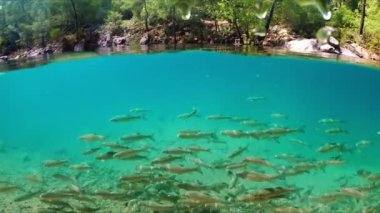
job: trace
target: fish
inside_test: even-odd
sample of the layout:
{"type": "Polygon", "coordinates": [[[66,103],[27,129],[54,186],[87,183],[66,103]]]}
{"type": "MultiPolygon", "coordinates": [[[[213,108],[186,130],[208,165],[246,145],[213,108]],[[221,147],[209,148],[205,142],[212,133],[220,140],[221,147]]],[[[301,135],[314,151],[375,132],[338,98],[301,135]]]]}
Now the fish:
{"type": "Polygon", "coordinates": [[[310,213],[313,211],[306,210],[301,208],[291,207],[276,207],[270,210],[271,213],[310,213]]]}
{"type": "Polygon", "coordinates": [[[40,197],[39,201],[40,199],[40,201],[49,205],[57,206],[55,207],[59,209],[63,209],[67,208],[71,210],[73,210],[74,209],[69,202],[64,201],[61,199],[51,199],[41,198],[41,194],[40,197]]]}
{"type": "Polygon", "coordinates": [[[76,180],[71,177],[68,176],[63,174],[57,173],[56,173],[51,176],[61,181],[71,184],[75,184],[76,182],[76,180]]]}
{"type": "Polygon", "coordinates": [[[254,191],[249,192],[238,197],[235,199],[239,202],[249,203],[254,202],[270,200],[274,199],[283,198],[288,196],[292,193],[296,191],[297,190],[293,188],[281,187],[275,187],[271,188],[265,188],[260,190],[254,191]]]}
{"type": "Polygon", "coordinates": [[[271,168],[276,168],[276,166],[269,162],[264,159],[255,157],[247,157],[243,159],[243,162],[250,164],[259,165],[271,168]]]}
{"type": "Polygon", "coordinates": [[[358,148],[363,148],[367,147],[372,144],[372,142],[367,140],[362,140],[360,141],[359,141],[354,145],[358,148]]]}
{"type": "Polygon", "coordinates": [[[210,152],[210,149],[208,148],[206,148],[198,146],[190,146],[189,149],[190,150],[193,152],[210,152]]]}
{"type": "Polygon", "coordinates": [[[97,160],[103,160],[101,161],[113,159],[114,154],[118,153],[114,151],[110,151],[99,155],[94,158],[97,160]]]}
{"type": "Polygon", "coordinates": [[[43,184],[45,182],[43,178],[40,174],[32,174],[25,177],[25,178],[28,182],[36,184],[43,184]]]}
{"type": "Polygon", "coordinates": [[[246,121],[251,120],[249,118],[234,116],[236,117],[232,117],[231,120],[231,121],[240,123],[246,121]]]}
{"type": "Polygon", "coordinates": [[[325,133],[332,135],[336,135],[349,133],[348,132],[348,131],[344,129],[340,128],[332,128],[325,130],[325,133]]]}
{"type": "Polygon", "coordinates": [[[141,205],[153,211],[154,212],[172,212],[175,207],[176,204],[172,202],[168,201],[155,201],[149,200],[151,201],[145,201],[141,202],[141,205]]]}
{"type": "Polygon", "coordinates": [[[282,174],[273,175],[269,175],[267,174],[254,171],[249,171],[251,172],[245,171],[243,172],[237,173],[236,176],[243,179],[256,182],[270,182],[277,179],[284,177],[282,174]]]}
{"type": "Polygon", "coordinates": [[[88,212],[88,213],[92,212],[96,212],[100,210],[102,208],[98,207],[95,207],[82,204],[80,205],[76,205],[74,206],[75,210],[79,211],[80,212],[84,213],[88,212]]]}
{"type": "Polygon", "coordinates": [[[304,132],[303,128],[289,128],[275,127],[269,129],[252,131],[245,133],[247,134],[251,137],[257,140],[270,139],[276,139],[282,136],[284,136],[296,133],[304,133],[304,132]]]}
{"type": "Polygon", "coordinates": [[[266,126],[267,126],[269,125],[265,123],[260,121],[254,120],[243,120],[245,121],[241,121],[240,124],[251,127],[266,126]]]}
{"type": "Polygon", "coordinates": [[[222,135],[232,138],[245,138],[250,137],[250,135],[243,131],[239,130],[223,130],[219,133],[222,135]]]}
{"type": "Polygon", "coordinates": [[[192,139],[190,140],[197,139],[217,139],[215,133],[209,132],[204,132],[197,130],[183,130],[178,132],[177,137],[180,139],[192,139]]]}
{"type": "Polygon", "coordinates": [[[343,189],[342,187],[340,191],[344,194],[348,196],[354,197],[360,199],[366,199],[367,197],[367,195],[363,193],[356,189],[347,187],[344,187],[343,189]]]}
{"type": "Polygon", "coordinates": [[[146,118],[142,115],[118,115],[113,117],[108,121],[115,123],[128,122],[139,120],[145,119],[146,118]]]}
{"type": "Polygon", "coordinates": [[[85,142],[89,143],[102,141],[106,139],[106,137],[102,135],[100,135],[93,133],[87,133],[89,134],[85,134],[78,137],[79,140],[85,142]]]}
{"type": "Polygon", "coordinates": [[[64,199],[69,199],[77,195],[75,193],[68,191],[50,191],[48,192],[47,192],[40,194],[40,200],[49,201],[54,201],[52,200],[60,201],[64,199]]]}
{"type": "Polygon", "coordinates": [[[154,161],[153,159],[151,163],[152,165],[161,164],[165,164],[178,160],[183,159],[183,157],[182,156],[174,155],[170,155],[166,156],[154,159],[154,161]]]}
{"type": "Polygon", "coordinates": [[[177,116],[177,119],[188,119],[193,117],[197,117],[199,116],[198,113],[197,109],[193,108],[191,112],[181,114],[177,116]]]}
{"type": "Polygon", "coordinates": [[[323,118],[325,119],[321,119],[317,122],[320,124],[326,125],[330,125],[334,124],[343,123],[343,121],[339,119],[329,118],[323,118]]]}
{"type": "Polygon", "coordinates": [[[53,168],[64,166],[65,164],[69,163],[69,160],[45,160],[47,161],[42,162],[42,164],[44,167],[53,168]]]}
{"type": "Polygon", "coordinates": [[[139,172],[150,172],[155,171],[160,169],[160,168],[156,166],[144,165],[140,165],[136,167],[136,170],[139,172]]]}
{"type": "Polygon", "coordinates": [[[148,149],[144,147],[142,148],[136,149],[132,149],[124,150],[114,153],[113,158],[120,159],[132,157],[137,155],[141,153],[146,151],[148,149]]]}
{"type": "Polygon", "coordinates": [[[8,185],[4,186],[0,186],[0,193],[8,193],[16,191],[20,189],[20,187],[16,185],[8,185]]]}
{"type": "Polygon", "coordinates": [[[82,152],[83,155],[90,155],[96,152],[102,148],[98,147],[94,147],[96,148],[92,148],[88,150],[82,152]]]}
{"type": "Polygon", "coordinates": [[[114,157],[115,159],[122,160],[130,160],[128,161],[137,160],[149,160],[148,157],[148,156],[137,154],[132,154],[134,155],[130,155],[119,157],[114,157]]]}
{"type": "Polygon", "coordinates": [[[132,113],[145,113],[150,111],[150,110],[142,108],[132,108],[134,109],[130,109],[129,112],[132,113]]]}
{"type": "Polygon", "coordinates": [[[220,198],[209,194],[204,192],[192,191],[186,191],[182,193],[181,194],[181,198],[191,200],[199,204],[214,203],[223,203],[223,200],[220,198]]]}
{"type": "Polygon", "coordinates": [[[248,145],[247,145],[243,147],[240,147],[236,150],[230,153],[230,155],[229,153],[227,157],[230,159],[234,158],[241,155],[242,153],[247,151],[248,149],[248,145]]]}
{"type": "Polygon", "coordinates": [[[192,154],[193,152],[191,150],[179,147],[177,148],[170,148],[163,151],[163,153],[168,154],[179,155],[188,154],[192,154]]]}
{"type": "Polygon", "coordinates": [[[128,196],[128,194],[124,192],[112,192],[100,191],[96,191],[94,194],[94,195],[102,197],[103,199],[112,200],[116,200],[123,201],[127,200],[128,196]]]}
{"type": "Polygon", "coordinates": [[[131,148],[128,147],[117,143],[113,143],[110,142],[106,143],[102,143],[102,145],[112,149],[121,150],[126,150],[131,148]]]}
{"type": "Polygon", "coordinates": [[[287,119],[288,117],[288,116],[282,113],[273,113],[269,116],[271,116],[271,118],[278,119],[287,119]]]}
{"type": "Polygon", "coordinates": [[[344,165],[345,163],[345,161],[341,160],[337,160],[331,159],[333,160],[325,160],[321,162],[323,165],[336,165],[336,166],[340,165],[344,165]]]}
{"type": "Polygon", "coordinates": [[[251,97],[247,97],[246,100],[250,102],[256,102],[265,100],[268,98],[261,96],[249,96],[251,97]]]}
{"type": "Polygon", "coordinates": [[[80,163],[82,164],[78,164],[70,166],[70,170],[71,169],[78,171],[87,171],[92,170],[92,168],[89,164],[85,163],[80,163]]]}
{"type": "Polygon", "coordinates": [[[210,120],[231,120],[232,117],[231,116],[223,115],[217,114],[219,115],[211,115],[207,116],[207,119],[210,120]]]}
{"type": "Polygon", "coordinates": [[[231,164],[226,164],[225,167],[227,170],[232,170],[246,168],[247,164],[245,163],[229,163],[231,164]]]}
{"type": "Polygon", "coordinates": [[[119,179],[119,181],[129,182],[133,183],[134,182],[150,182],[152,180],[151,175],[145,174],[131,174],[133,175],[129,175],[121,176],[119,179]]]}
{"type": "Polygon", "coordinates": [[[374,182],[379,182],[380,180],[380,173],[372,173],[368,171],[362,170],[358,170],[357,173],[357,175],[366,179],[369,181],[374,182]]]}
{"type": "Polygon", "coordinates": [[[306,143],[302,140],[293,138],[292,138],[290,139],[289,140],[289,141],[295,144],[298,144],[303,146],[310,147],[310,145],[306,143]]]}
{"type": "Polygon", "coordinates": [[[133,133],[135,134],[124,135],[119,139],[125,142],[134,142],[143,140],[147,140],[148,139],[154,142],[155,140],[152,134],[147,134],[137,133],[133,133]]]}
{"type": "Polygon", "coordinates": [[[280,154],[277,154],[274,156],[275,158],[291,162],[298,162],[303,161],[306,159],[302,156],[298,155],[292,155],[284,153],[280,154]]]}
{"type": "Polygon", "coordinates": [[[29,192],[25,194],[21,195],[17,197],[12,201],[16,202],[20,202],[28,200],[40,195],[42,192],[42,190],[40,190],[33,192],[29,192]]]}
{"type": "Polygon", "coordinates": [[[315,202],[323,203],[325,204],[337,201],[343,199],[347,198],[348,197],[347,195],[342,193],[343,192],[335,192],[333,193],[325,194],[321,196],[312,198],[311,200],[315,202]]]}
{"type": "Polygon", "coordinates": [[[317,152],[322,153],[335,152],[335,151],[343,153],[344,152],[352,152],[352,149],[347,148],[343,143],[328,143],[322,146],[317,149],[317,152]]]}
{"type": "Polygon", "coordinates": [[[209,168],[207,169],[212,169],[212,167],[200,159],[198,158],[190,158],[190,161],[196,165],[200,167],[209,168]]]}
{"type": "Polygon", "coordinates": [[[199,167],[191,167],[175,166],[168,164],[162,167],[161,168],[161,169],[170,173],[179,174],[185,174],[190,173],[197,172],[202,174],[202,172],[199,167]]]}

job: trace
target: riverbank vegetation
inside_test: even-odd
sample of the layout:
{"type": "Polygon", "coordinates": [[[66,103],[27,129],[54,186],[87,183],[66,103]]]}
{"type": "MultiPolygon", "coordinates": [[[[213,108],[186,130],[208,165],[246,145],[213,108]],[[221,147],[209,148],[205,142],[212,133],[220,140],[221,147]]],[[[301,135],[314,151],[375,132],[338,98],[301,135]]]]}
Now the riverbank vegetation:
{"type": "Polygon", "coordinates": [[[0,0],[0,55],[7,55],[18,50],[57,44],[65,51],[73,51],[76,44],[81,43],[82,49],[89,50],[94,49],[99,46],[99,39],[105,37],[132,35],[140,34],[139,42],[146,44],[153,43],[231,43],[238,41],[243,44],[261,44],[260,39],[267,34],[270,26],[279,25],[285,27],[299,36],[308,38],[315,37],[316,32],[323,26],[333,26],[336,30],[334,36],[342,42],[354,42],[376,53],[380,53],[380,0],[247,0],[81,0],[0,0]]]}

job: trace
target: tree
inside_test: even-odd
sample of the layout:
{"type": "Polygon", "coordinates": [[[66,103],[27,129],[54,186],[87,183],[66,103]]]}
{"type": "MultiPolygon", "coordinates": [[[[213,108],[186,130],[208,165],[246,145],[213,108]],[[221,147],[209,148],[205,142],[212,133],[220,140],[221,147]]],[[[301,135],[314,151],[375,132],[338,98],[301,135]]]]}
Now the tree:
{"type": "Polygon", "coordinates": [[[366,11],[366,0],[362,0],[362,5],[361,18],[359,30],[359,35],[362,36],[363,34],[365,21],[366,11]]]}

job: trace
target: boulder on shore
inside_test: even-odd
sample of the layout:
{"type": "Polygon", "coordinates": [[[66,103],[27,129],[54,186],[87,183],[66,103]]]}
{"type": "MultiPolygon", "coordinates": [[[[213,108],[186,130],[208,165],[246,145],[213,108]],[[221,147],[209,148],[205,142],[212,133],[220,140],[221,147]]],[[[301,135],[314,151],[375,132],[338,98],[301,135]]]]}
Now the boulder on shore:
{"type": "Polygon", "coordinates": [[[319,51],[319,47],[316,39],[298,39],[294,40],[287,42],[285,46],[288,51],[300,53],[314,53],[319,51]]]}

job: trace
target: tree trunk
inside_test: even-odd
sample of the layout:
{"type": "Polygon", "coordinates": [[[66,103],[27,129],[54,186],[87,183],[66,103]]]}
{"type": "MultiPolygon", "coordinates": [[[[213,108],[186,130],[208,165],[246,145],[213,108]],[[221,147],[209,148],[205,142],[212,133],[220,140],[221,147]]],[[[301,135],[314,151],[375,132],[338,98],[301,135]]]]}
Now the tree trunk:
{"type": "Polygon", "coordinates": [[[237,21],[236,12],[234,8],[233,11],[233,24],[235,28],[237,33],[240,40],[242,39],[242,36],[240,28],[237,21]]]}
{"type": "Polygon", "coordinates": [[[362,4],[361,19],[360,24],[359,35],[362,36],[363,34],[365,21],[366,11],[366,0],[362,0],[362,4]]]}
{"type": "Polygon", "coordinates": [[[217,34],[219,30],[218,27],[218,21],[216,17],[214,20],[215,30],[217,34]]]}
{"type": "Polygon", "coordinates": [[[265,18],[266,19],[265,28],[267,34],[269,31],[270,24],[273,16],[274,11],[276,6],[277,0],[273,0],[270,8],[269,12],[265,18]]]}
{"type": "Polygon", "coordinates": [[[72,0],[70,0],[74,14],[75,20],[75,26],[76,32],[76,36],[78,36],[78,26],[79,28],[78,23],[78,17],[74,1],[72,0]]]}
{"type": "Polygon", "coordinates": [[[178,44],[177,43],[176,28],[176,10],[175,6],[173,6],[172,11],[172,31],[174,39],[174,45],[178,44]]]}
{"type": "Polygon", "coordinates": [[[148,22],[149,14],[147,9],[147,5],[146,0],[142,1],[144,2],[145,18],[145,29],[147,33],[149,30],[149,26],[148,22]]]}

